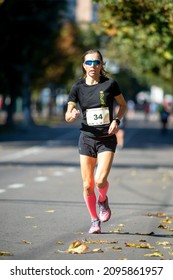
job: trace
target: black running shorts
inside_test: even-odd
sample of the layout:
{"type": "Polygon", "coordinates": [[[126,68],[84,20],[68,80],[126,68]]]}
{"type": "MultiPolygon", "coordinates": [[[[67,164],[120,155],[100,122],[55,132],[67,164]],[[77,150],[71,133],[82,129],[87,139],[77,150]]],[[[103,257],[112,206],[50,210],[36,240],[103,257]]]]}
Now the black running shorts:
{"type": "Polygon", "coordinates": [[[97,154],[106,151],[110,151],[114,153],[115,153],[117,142],[116,134],[108,137],[96,138],[89,137],[89,136],[82,133],[81,132],[79,139],[79,145],[78,143],[79,150],[79,154],[84,155],[90,156],[96,158],[97,158],[97,154]]]}

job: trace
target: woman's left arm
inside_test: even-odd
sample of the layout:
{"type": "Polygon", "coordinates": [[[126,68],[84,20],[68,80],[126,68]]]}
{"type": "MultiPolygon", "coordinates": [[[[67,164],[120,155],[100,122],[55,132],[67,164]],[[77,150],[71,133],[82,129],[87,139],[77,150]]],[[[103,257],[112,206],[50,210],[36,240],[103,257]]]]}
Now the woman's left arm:
{"type": "Polygon", "coordinates": [[[115,99],[119,107],[119,109],[116,115],[116,119],[117,118],[120,120],[123,118],[126,113],[127,109],[127,105],[123,95],[121,94],[117,96],[116,95],[115,99]]]}
{"type": "MultiPolygon", "coordinates": [[[[126,102],[122,94],[121,94],[117,96],[116,95],[115,99],[119,107],[118,111],[116,115],[116,119],[117,117],[120,121],[123,118],[127,110],[127,107],[126,102]]],[[[110,125],[108,132],[109,136],[110,135],[116,134],[119,130],[118,124],[117,124],[116,120],[113,120],[110,125]]]]}

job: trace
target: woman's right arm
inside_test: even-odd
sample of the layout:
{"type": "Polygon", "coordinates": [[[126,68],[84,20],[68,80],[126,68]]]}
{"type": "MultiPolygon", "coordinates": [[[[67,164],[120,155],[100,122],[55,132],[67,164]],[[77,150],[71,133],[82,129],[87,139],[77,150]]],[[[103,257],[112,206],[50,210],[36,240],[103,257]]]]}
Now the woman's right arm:
{"type": "Polygon", "coordinates": [[[68,122],[72,122],[79,117],[80,111],[76,109],[76,104],[73,102],[68,102],[67,110],[65,116],[65,120],[68,122]]]}

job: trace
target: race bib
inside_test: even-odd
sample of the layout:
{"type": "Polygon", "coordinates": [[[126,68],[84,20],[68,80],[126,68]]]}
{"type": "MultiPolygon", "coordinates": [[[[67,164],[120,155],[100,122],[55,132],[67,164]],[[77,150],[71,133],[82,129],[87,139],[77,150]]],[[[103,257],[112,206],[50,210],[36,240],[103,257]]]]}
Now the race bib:
{"type": "Polygon", "coordinates": [[[93,126],[100,125],[109,124],[110,122],[109,110],[108,107],[101,107],[103,108],[99,108],[87,109],[86,111],[86,115],[87,123],[89,126],[93,126]]]}

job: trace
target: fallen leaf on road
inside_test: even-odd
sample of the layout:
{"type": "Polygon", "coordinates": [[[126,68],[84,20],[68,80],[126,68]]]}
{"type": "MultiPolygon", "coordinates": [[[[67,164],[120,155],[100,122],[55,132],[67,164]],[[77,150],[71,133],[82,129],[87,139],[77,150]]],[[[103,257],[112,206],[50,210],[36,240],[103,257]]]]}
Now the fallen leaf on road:
{"type": "Polygon", "coordinates": [[[168,226],[161,224],[158,226],[158,228],[165,229],[169,231],[173,231],[173,228],[171,228],[168,226]]]}
{"type": "Polygon", "coordinates": [[[13,254],[11,252],[1,251],[0,252],[0,256],[12,256],[13,254]]]}
{"type": "Polygon", "coordinates": [[[146,249],[151,249],[155,247],[152,246],[148,243],[141,243],[137,244],[133,243],[125,243],[125,246],[128,247],[132,247],[146,249]]]}
{"type": "Polygon", "coordinates": [[[26,219],[33,219],[35,217],[29,216],[25,216],[26,219]]]}
{"type": "Polygon", "coordinates": [[[88,240],[86,239],[82,241],[86,244],[116,244],[117,242],[118,241],[114,241],[102,240],[88,240]]]}
{"type": "Polygon", "coordinates": [[[97,253],[103,253],[104,251],[100,248],[96,248],[92,250],[92,252],[97,253]]]}
{"type": "Polygon", "coordinates": [[[147,216],[152,217],[164,217],[167,215],[163,212],[158,212],[155,214],[148,213],[147,216]]]}
{"type": "Polygon", "coordinates": [[[118,233],[122,232],[122,229],[121,228],[118,228],[113,230],[109,231],[112,232],[118,233]]]}
{"type": "Polygon", "coordinates": [[[141,248],[148,249],[152,249],[155,248],[148,243],[139,243],[141,244],[136,244],[136,248],[141,248]]]}
{"type": "Polygon", "coordinates": [[[167,217],[165,218],[167,219],[165,219],[161,222],[171,224],[172,223],[170,219],[167,217]]]}
{"type": "Polygon", "coordinates": [[[125,246],[128,247],[135,247],[137,245],[134,243],[125,243],[125,246]]]}
{"type": "Polygon", "coordinates": [[[159,228],[164,229],[168,229],[168,226],[160,224],[158,227],[159,228]]]}
{"type": "Polygon", "coordinates": [[[157,212],[156,215],[158,217],[165,217],[167,215],[163,212],[157,212]]]}
{"type": "Polygon", "coordinates": [[[48,210],[44,212],[50,213],[54,213],[56,211],[54,210],[48,210]]]}
{"type": "Polygon", "coordinates": [[[113,246],[112,249],[116,251],[122,251],[122,248],[117,246],[113,246]]]}
{"type": "Polygon", "coordinates": [[[61,241],[57,241],[56,244],[58,245],[62,245],[65,244],[61,241]]]}
{"type": "Polygon", "coordinates": [[[68,249],[73,249],[81,245],[81,241],[77,240],[74,241],[70,244],[68,249]]]}
{"type": "Polygon", "coordinates": [[[28,244],[32,244],[32,242],[30,241],[25,240],[21,240],[22,243],[28,244]]]}
{"type": "Polygon", "coordinates": [[[68,249],[67,251],[68,253],[77,254],[84,254],[88,248],[85,244],[81,244],[81,245],[77,247],[72,249],[68,249]]]}
{"type": "Polygon", "coordinates": [[[152,257],[162,257],[163,255],[162,254],[158,252],[155,252],[150,254],[146,254],[143,256],[152,257]]]}
{"type": "Polygon", "coordinates": [[[67,250],[67,253],[77,254],[81,254],[85,253],[88,248],[89,247],[84,244],[80,242],[82,241],[77,240],[73,242],[72,242],[67,250]]]}
{"type": "Polygon", "coordinates": [[[170,245],[171,243],[167,241],[159,242],[159,241],[155,243],[158,245],[162,245],[167,246],[165,245],[170,245]]]}

